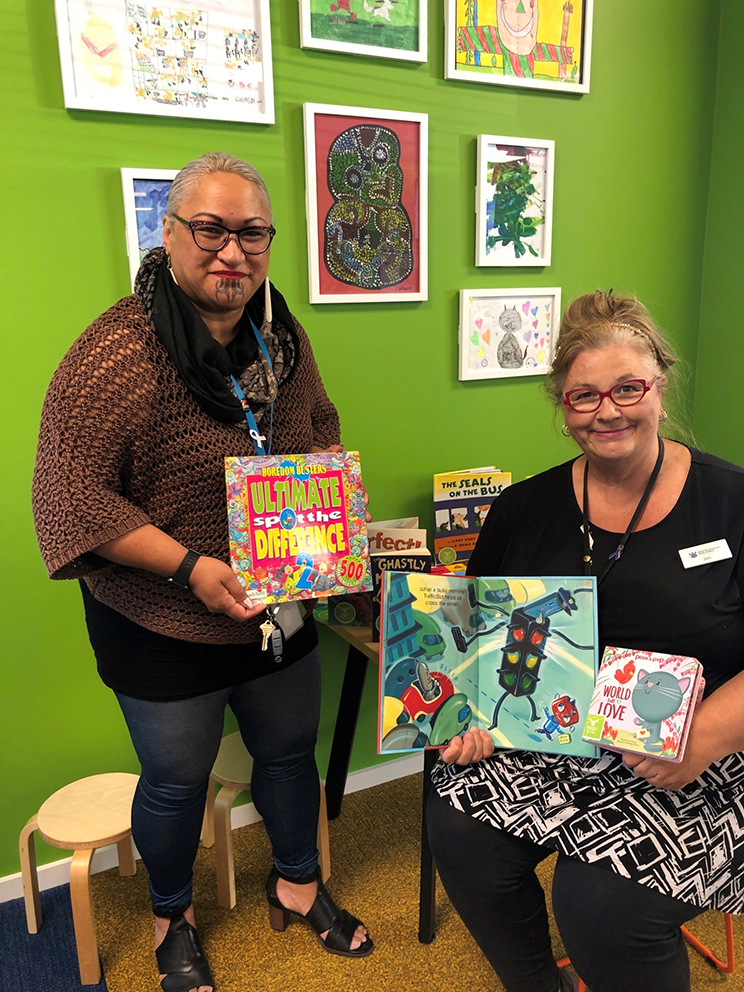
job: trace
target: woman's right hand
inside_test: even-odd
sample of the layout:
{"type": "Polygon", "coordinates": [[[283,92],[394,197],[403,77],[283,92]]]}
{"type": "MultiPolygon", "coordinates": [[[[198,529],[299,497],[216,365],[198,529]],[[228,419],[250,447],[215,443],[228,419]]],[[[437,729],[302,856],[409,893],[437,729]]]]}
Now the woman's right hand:
{"type": "Polygon", "coordinates": [[[442,749],[440,756],[444,762],[450,764],[465,765],[478,762],[491,756],[494,751],[494,742],[489,732],[485,730],[471,729],[461,736],[457,736],[452,739],[449,745],[442,749]]]}
{"type": "Polygon", "coordinates": [[[201,556],[196,563],[189,579],[189,585],[195,596],[202,601],[210,612],[224,614],[237,621],[244,621],[257,615],[265,609],[265,605],[261,603],[255,604],[249,597],[230,566],[216,558],[201,556]]]}

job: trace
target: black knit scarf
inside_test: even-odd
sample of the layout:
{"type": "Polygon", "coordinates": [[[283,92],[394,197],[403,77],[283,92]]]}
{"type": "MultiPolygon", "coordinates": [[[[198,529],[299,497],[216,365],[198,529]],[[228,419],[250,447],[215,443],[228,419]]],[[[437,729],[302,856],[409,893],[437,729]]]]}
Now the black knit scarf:
{"type": "Polygon", "coordinates": [[[246,305],[237,327],[235,338],[226,348],[215,340],[191,301],[174,281],[167,266],[165,250],[160,247],[152,250],[144,257],[135,282],[135,292],[141,299],[156,335],[167,351],[185,385],[197,403],[208,415],[221,422],[237,424],[247,428],[244,412],[230,381],[231,374],[237,379],[258,422],[262,420],[270,404],[274,402],[280,385],[288,380],[294,370],[298,355],[298,341],[293,319],[282,295],[270,285],[273,321],[265,323],[264,302],[265,289],[263,284],[246,305]],[[272,363],[267,363],[258,346],[249,319],[260,329],[272,363]]]}

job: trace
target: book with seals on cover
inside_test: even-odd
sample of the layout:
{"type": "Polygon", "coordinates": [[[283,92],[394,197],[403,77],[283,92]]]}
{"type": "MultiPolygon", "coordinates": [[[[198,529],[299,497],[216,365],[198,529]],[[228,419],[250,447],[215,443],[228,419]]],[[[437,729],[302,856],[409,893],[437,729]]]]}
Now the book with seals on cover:
{"type": "Polygon", "coordinates": [[[612,751],[645,754],[672,762],[679,762],[683,758],[695,706],[702,697],[705,684],[701,663],[693,657],[608,646],[605,650],[583,732],[583,740],[612,751]]]}
{"type": "Polygon", "coordinates": [[[225,458],[231,566],[253,600],[269,604],[322,597],[335,594],[367,591],[372,587],[359,452],[350,451],[247,457],[229,457],[225,458]]]}

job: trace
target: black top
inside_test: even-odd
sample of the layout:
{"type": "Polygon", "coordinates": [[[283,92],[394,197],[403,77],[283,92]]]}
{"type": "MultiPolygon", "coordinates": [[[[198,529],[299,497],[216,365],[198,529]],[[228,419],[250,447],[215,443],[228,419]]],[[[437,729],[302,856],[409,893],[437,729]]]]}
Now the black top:
{"type": "MultiPolygon", "coordinates": [[[[608,645],[694,656],[703,664],[707,694],[744,669],[744,469],[716,457],[693,449],[690,471],[680,497],[671,512],[655,526],[633,533],[622,555],[600,586],[598,600],[600,653],[608,645]],[[677,551],[726,538],[733,557],[686,570],[677,551]]],[[[582,517],[573,489],[571,466],[569,462],[506,489],[493,503],[469,563],[468,573],[477,576],[584,575],[582,517]]],[[[592,525],[594,573],[601,573],[620,536],[592,525]]]]}
{"type": "Polygon", "coordinates": [[[93,597],[85,582],[81,581],[89,637],[96,657],[99,674],[106,685],[118,692],[135,698],[164,701],[189,698],[243,683],[283,669],[304,657],[318,645],[318,635],[312,615],[307,616],[301,629],[286,641],[282,662],[276,663],[270,650],[262,651],[260,642],[229,644],[201,643],[181,640],[148,630],[93,597]]]}

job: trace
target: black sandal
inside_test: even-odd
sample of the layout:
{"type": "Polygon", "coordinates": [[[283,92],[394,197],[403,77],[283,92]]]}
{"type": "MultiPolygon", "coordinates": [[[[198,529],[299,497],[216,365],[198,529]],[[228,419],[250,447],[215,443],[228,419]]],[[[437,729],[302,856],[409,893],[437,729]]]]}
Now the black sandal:
{"type": "Polygon", "coordinates": [[[306,923],[314,930],[317,938],[327,952],[341,956],[356,958],[369,955],[375,947],[368,935],[358,948],[351,950],[351,943],[358,926],[363,925],[360,920],[336,906],[321,880],[318,871],[314,880],[317,880],[317,895],[309,911],[304,915],[296,911],[285,908],[277,898],[277,882],[280,877],[278,870],[274,868],[269,876],[266,887],[270,924],[276,931],[284,931],[289,921],[290,913],[306,923]],[[325,940],[319,935],[328,930],[325,940]]]}
{"type": "Polygon", "coordinates": [[[171,918],[168,931],[162,942],[155,950],[159,973],[166,976],[160,981],[163,992],[185,992],[201,986],[210,986],[214,991],[215,987],[208,963],[201,947],[196,929],[188,923],[183,914],[179,913],[171,918]]]}

